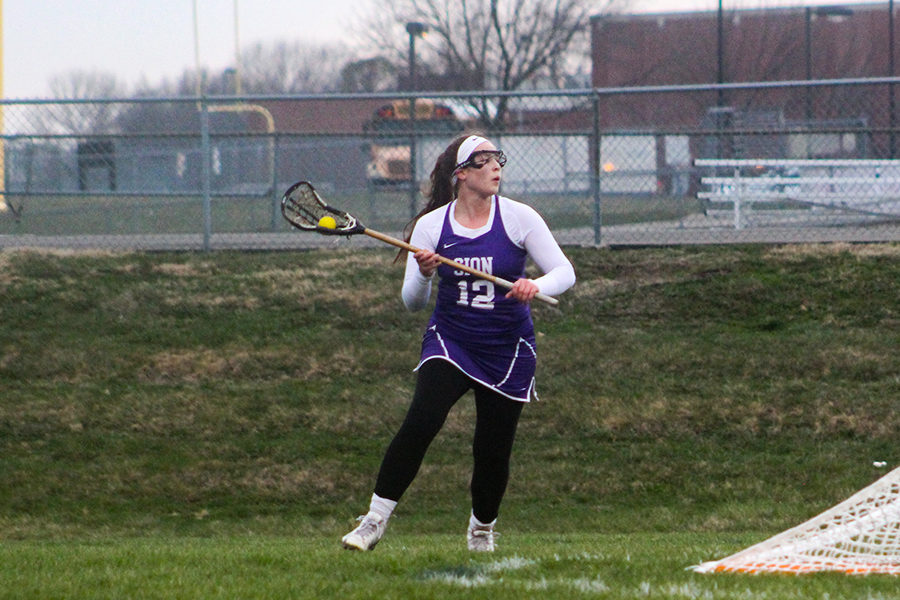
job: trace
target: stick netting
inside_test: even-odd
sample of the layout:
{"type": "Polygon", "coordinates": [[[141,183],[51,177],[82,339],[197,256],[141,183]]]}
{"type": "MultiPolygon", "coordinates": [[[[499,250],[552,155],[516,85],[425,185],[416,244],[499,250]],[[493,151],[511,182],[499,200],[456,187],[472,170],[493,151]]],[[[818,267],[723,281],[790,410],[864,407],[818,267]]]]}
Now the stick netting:
{"type": "Polygon", "coordinates": [[[322,217],[329,216],[335,219],[336,226],[333,228],[334,232],[342,232],[352,229],[356,226],[356,220],[351,215],[329,207],[319,197],[312,186],[305,182],[301,182],[290,189],[282,201],[282,213],[287,220],[302,229],[317,230],[324,233],[331,233],[326,229],[317,226],[322,217]]]}
{"type": "Polygon", "coordinates": [[[727,572],[753,573],[774,572],[799,573],[822,571],[836,571],[852,574],[900,574],[900,467],[836,506],[791,529],[724,559],[702,563],[692,569],[702,573],[727,572]]]}

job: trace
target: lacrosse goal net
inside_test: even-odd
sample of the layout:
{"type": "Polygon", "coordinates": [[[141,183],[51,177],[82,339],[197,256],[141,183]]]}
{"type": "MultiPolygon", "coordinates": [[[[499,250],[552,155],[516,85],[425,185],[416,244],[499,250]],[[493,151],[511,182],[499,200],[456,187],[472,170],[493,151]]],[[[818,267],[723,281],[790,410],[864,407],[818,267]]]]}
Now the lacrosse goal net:
{"type": "Polygon", "coordinates": [[[775,572],[796,574],[823,571],[833,571],[851,574],[900,574],[900,468],[897,468],[836,506],[795,527],[728,557],[715,561],[705,562],[691,568],[700,573],[732,572],[737,573],[756,573],[775,572]]]}

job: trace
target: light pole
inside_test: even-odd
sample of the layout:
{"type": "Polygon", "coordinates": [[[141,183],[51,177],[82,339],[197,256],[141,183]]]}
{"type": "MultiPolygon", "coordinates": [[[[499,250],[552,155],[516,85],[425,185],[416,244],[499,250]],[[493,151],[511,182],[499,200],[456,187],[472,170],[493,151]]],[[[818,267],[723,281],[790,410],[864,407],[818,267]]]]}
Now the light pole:
{"type": "MultiPolygon", "coordinates": [[[[241,95],[242,91],[241,76],[242,67],[239,43],[239,0],[233,0],[233,28],[235,59],[235,68],[226,70],[230,78],[233,74],[234,87],[233,87],[235,95],[241,95]]],[[[196,84],[196,95],[201,96],[205,91],[205,73],[201,73],[200,58],[199,29],[198,4],[197,0],[193,0],[192,4],[193,24],[194,58],[197,81],[196,84]]]]}
{"type": "Polygon", "coordinates": [[[406,24],[406,30],[409,35],[409,51],[408,55],[409,77],[408,86],[410,90],[414,91],[416,87],[415,73],[416,69],[415,60],[415,47],[416,39],[424,36],[428,29],[424,23],[418,22],[410,22],[406,24]]]}
{"type": "Polygon", "coordinates": [[[192,4],[193,6],[193,22],[194,52],[194,56],[196,76],[196,95],[199,97],[204,93],[204,86],[203,77],[201,74],[200,62],[199,39],[198,9],[197,0],[194,0],[192,4]]]}
{"type": "Polygon", "coordinates": [[[234,50],[235,52],[234,85],[235,95],[240,96],[242,92],[241,72],[242,70],[240,46],[239,45],[239,0],[234,0],[233,5],[234,50]]]}
{"type": "Polygon", "coordinates": [[[417,159],[415,124],[415,92],[417,87],[415,73],[415,43],[417,38],[424,36],[428,28],[423,22],[408,22],[405,29],[409,35],[409,51],[408,55],[409,73],[408,87],[410,92],[409,107],[409,124],[410,136],[409,145],[410,185],[409,189],[410,201],[410,217],[414,218],[416,214],[417,188],[417,171],[416,167],[417,159]]]}

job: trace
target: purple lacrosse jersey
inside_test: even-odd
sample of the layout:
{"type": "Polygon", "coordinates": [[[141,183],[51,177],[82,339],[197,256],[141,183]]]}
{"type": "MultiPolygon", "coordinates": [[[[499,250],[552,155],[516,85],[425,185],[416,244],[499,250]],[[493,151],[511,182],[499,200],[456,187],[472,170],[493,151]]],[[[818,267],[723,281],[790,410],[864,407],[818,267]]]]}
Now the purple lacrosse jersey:
{"type": "MultiPolygon", "coordinates": [[[[427,360],[437,358],[450,361],[473,379],[514,400],[528,402],[535,390],[536,347],[533,323],[528,305],[505,297],[508,290],[443,264],[438,267],[439,282],[436,305],[423,338],[420,366],[427,360]]],[[[489,231],[475,238],[462,237],[454,234],[450,222],[450,206],[446,211],[436,253],[471,267],[513,282],[525,276],[526,251],[513,243],[506,234],[500,211],[500,203],[495,195],[493,224],[489,231]]]]}

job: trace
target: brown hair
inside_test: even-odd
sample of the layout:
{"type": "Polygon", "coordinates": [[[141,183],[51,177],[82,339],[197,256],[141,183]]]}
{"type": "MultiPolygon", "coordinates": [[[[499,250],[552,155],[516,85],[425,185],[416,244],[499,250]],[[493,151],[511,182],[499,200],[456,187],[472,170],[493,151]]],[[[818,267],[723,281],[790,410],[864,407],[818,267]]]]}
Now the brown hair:
{"type": "MultiPolygon", "coordinates": [[[[460,146],[470,135],[483,135],[476,132],[468,132],[454,139],[439,156],[430,175],[430,183],[425,195],[427,201],[425,207],[405,225],[403,232],[404,240],[409,243],[416,222],[424,215],[442,206],[449,204],[456,197],[456,184],[451,181],[457,162],[457,153],[460,146]]],[[[405,256],[406,250],[401,250],[398,254],[396,260],[400,260],[405,256]]]]}

